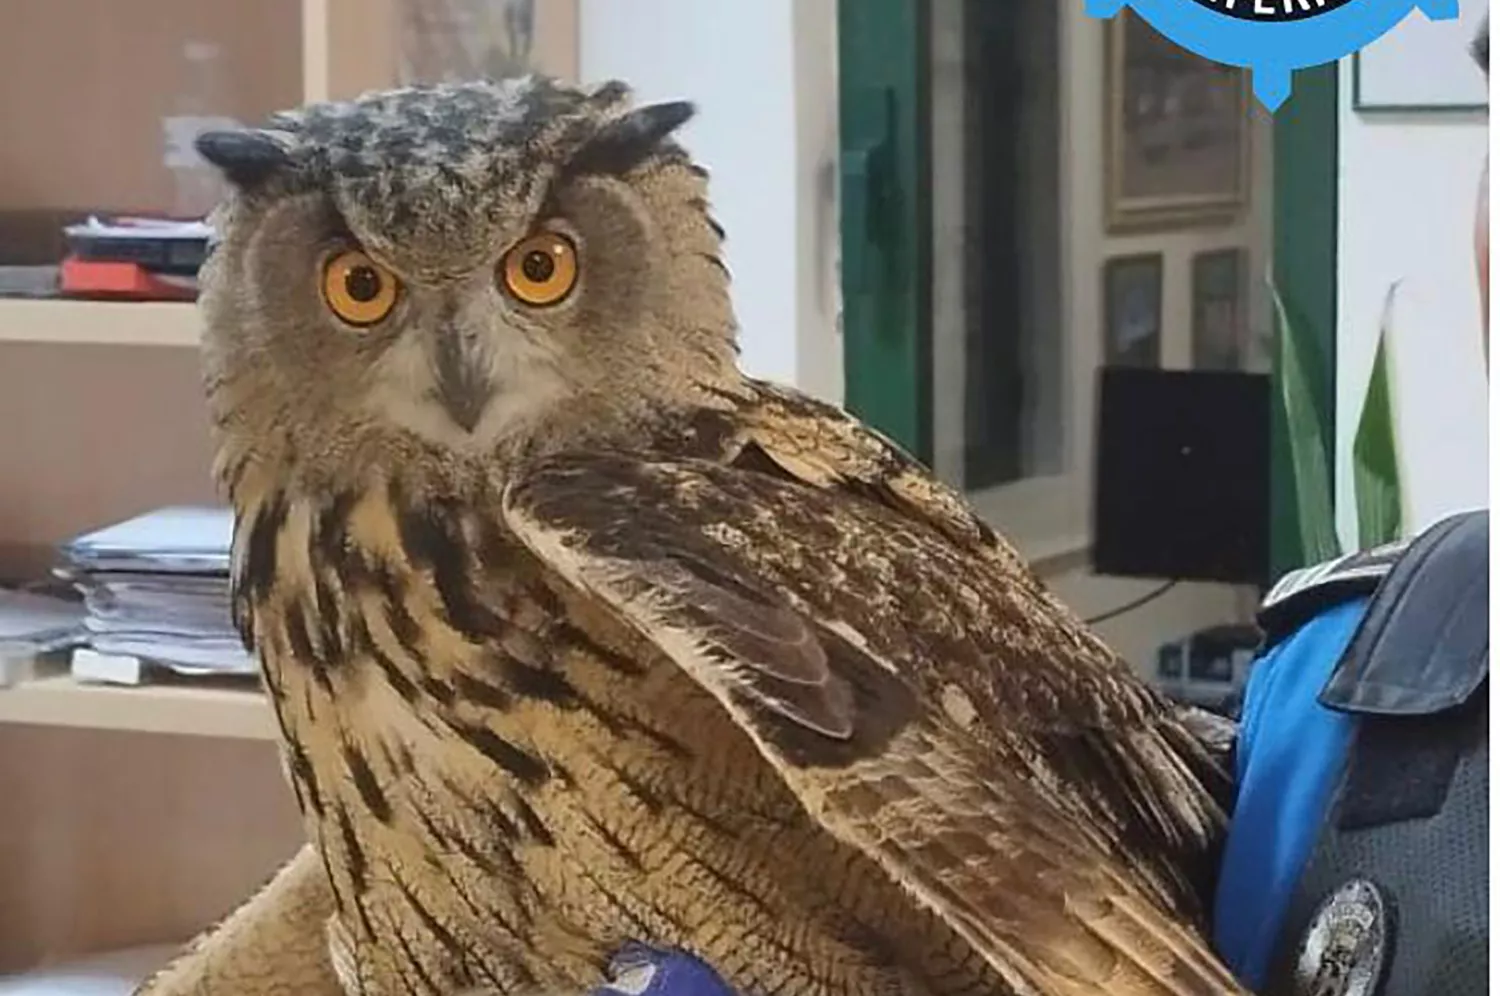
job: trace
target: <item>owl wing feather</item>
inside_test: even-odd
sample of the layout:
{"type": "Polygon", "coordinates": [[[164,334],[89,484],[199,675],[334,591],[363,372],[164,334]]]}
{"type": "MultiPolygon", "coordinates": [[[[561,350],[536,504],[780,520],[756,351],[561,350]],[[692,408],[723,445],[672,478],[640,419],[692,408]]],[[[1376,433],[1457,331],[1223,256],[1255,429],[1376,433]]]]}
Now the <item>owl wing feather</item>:
{"type": "MultiPolygon", "coordinates": [[[[1048,603],[1049,616],[1069,629],[1070,661],[1094,680],[1103,675],[1114,679],[1117,685],[1105,699],[1138,704],[1139,686],[1132,671],[1121,667],[1113,652],[1048,592],[1016,550],[984,522],[961,496],[938,480],[901,447],[844,410],[781,385],[753,381],[756,399],[733,457],[758,452],[786,474],[809,485],[857,493],[928,524],[982,560],[994,562],[1037,601],[1048,603]]],[[[1215,875],[1227,807],[1232,804],[1234,787],[1227,759],[1238,730],[1234,723],[1195,707],[1171,705],[1178,722],[1158,726],[1195,784],[1189,792],[1170,785],[1166,794],[1173,803],[1164,814],[1170,825],[1157,828],[1162,837],[1186,840],[1197,855],[1175,854],[1174,869],[1192,869],[1194,896],[1184,897],[1190,904],[1201,904],[1215,875]],[[1206,787],[1214,803],[1205,807],[1195,786],[1206,787]]],[[[1052,672],[1054,679],[1066,680],[1074,667],[1052,672]]]]}
{"type": "MultiPolygon", "coordinates": [[[[1242,992],[1174,906],[1172,882],[1149,860],[1153,832],[1166,842],[1201,832],[1212,806],[1157,727],[1171,724],[1154,698],[1105,658],[1000,555],[989,556],[925,518],[831,487],[712,461],[580,454],[550,458],[508,481],[501,513],[508,528],[567,583],[610,608],[719,700],[827,830],[870,855],[924,904],[953,925],[1020,994],[1194,996],[1242,992]],[[1174,789],[1199,797],[1186,806],[1168,797],[1174,789]]],[[[817,448],[800,458],[808,469],[817,448]]]]}

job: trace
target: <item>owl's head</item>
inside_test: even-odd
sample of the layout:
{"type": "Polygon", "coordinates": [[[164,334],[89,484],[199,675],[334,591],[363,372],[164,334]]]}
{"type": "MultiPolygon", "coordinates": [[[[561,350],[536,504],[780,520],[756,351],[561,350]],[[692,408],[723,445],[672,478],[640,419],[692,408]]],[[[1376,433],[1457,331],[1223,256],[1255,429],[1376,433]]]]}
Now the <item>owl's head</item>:
{"type": "Polygon", "coordinates": [[[572,433],[628,436],[653,416],[739,382],[727,275],[720,261],[722,233],[708,213],[705,176],[670,137],[692,114],[685,102],[636,106],[620,82],[582,91],[536,76],[514,80],[411,87],[276,115],[266,128],[203,135],[198,149],[228,180],[233,192],[215,215],[218,243],[202,274],[206,374],[221,451],[221,476],[233,476],[237,464],[276,461],[315,465],[319,475],[353,471],[373,454],[419,450],[469,458],[534,447],[572,433]]]}

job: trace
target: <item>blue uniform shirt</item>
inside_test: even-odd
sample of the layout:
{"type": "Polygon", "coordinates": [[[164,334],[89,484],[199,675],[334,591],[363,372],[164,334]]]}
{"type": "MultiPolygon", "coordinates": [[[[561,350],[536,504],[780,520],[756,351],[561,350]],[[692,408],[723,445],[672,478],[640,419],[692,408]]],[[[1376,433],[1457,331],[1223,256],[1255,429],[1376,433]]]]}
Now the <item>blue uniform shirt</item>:
{"type": "Polygon", "coordinates": [[[1257,990],[1264,982],[1280,936],[1285,909],[1319,834],[1339,774],[1347,756],[1354,726],[1353,717],[1324,707],[1317,700],[1365,614],[1369,599],[1359,597],[1322,612],[1264,654],[1252,669],[1245,696],[1236,751],[1237,793],[1215,897],[1214,942],[1218,953],[1246,986],[1257,990]]]}

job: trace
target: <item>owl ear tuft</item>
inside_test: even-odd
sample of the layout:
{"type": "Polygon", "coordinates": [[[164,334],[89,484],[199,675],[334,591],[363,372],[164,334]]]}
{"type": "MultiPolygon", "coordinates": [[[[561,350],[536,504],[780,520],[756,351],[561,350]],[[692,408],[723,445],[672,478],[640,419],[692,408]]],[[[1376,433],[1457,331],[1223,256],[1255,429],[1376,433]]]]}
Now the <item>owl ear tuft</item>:
{"type": "Polygon", "coordinates": [[[632,110],[604,124],[571,158],[567,167],[570,172],[581,174],[625,174],[660,148],[661,143],[694,115],[696,106],[686,100],[648,105],[632,110]]]}
{"type": "Polygon", "coordinates": [[[231,183],[244,191],[258,187],[290,163],[289,150],[268,131],[251,129],[210,131],[202,133],[195,139],[195,148],[204,159],[219,169],[231,183]]]}

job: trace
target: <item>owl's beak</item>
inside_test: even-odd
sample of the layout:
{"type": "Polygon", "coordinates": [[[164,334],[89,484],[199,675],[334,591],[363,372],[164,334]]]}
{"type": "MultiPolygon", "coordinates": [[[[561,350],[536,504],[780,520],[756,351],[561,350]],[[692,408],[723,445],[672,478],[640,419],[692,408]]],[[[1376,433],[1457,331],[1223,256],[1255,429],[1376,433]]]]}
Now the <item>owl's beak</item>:
{"type": "Polygon", "coordinates": [[[487,349],[476,336],[451,321],[439,324],[434,345],[433,364],[439,401],[454,423],[467,432],[473,432],[479,423],[494,392],[487,349]]]}

